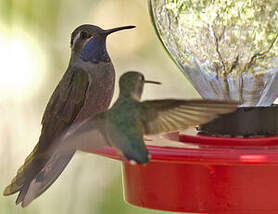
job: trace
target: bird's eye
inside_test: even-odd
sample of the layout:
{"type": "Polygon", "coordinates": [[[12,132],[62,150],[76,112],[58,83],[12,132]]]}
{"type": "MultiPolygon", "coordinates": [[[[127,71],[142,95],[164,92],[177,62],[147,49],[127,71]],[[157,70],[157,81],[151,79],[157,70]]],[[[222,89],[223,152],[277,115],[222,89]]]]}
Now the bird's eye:
{"type": "Polygon", "coordinates": [[[86,39],[90,37],[89,33],[85,31],[81,31],[80,36],[81,39],[86,39]]]}

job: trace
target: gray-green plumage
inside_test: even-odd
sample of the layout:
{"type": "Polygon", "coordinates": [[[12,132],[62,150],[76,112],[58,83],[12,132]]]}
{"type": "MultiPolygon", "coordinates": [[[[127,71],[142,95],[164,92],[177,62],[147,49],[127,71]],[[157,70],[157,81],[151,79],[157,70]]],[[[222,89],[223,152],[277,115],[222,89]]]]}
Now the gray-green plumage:
{"type": "Polygon", "coordinates": [[[41,135],[38,143],[30,154],[26,159],[24,165],[18,170],[17,174],[9,186],[5,188],[4,195],[8,195],[19,192],[16,202],[17,204],[22,202],[22,207],[26,206],[34,199],[42,193],[55,181],[65,168],[75,152],[75,149],[71,149],[64,153],[59,154],[48,152],[56,138],[62,134],[74,122],[82,121],[89,116],[94,115],[107,109],[111,101],[113,95],[115,78],[115,73],[114,68],[106,49],[106,37],[111,33],[125,29],[133,28],[135,26],[129,26],[108,30],[104,30],[96,26],[90,25],[81,25],[73,31],[71,39],[71,57],[68,68],[52,95],[43,115],[41,135]],[[31,183],[34,182],[40,182],[40,186],[34,193],[31,183]],[[32,198],[26,196],[31,194],[32,198]]]}
{"type": "Polygon", "coordinates": [[[71,148],[83,150],[90,150],[97,149],[103,146],[111,146],[117,149],[120,155],[130,160],[143,164],[149,162],[149,156],[143,140],[143,135],[151,135],[166,132],[185,129],[189,126],[205,123],[217,117],[222,114],[229,113],[235,110],[238,103],[232,102],[205,100],[180,100],[170,99],[154,100],[139,102],[143,91],[143,87],[145,83],[159,83],[152,81],[146,81],[141,73],[137,72],[126,72],[120,79],[119,85],[120,87],[120,93],[119,97],[113,106],[107,111],[90,117],[82,122],[73,124],[71,128],[64,133],[57,141],[56,152],[62,153],[71,148]]]}

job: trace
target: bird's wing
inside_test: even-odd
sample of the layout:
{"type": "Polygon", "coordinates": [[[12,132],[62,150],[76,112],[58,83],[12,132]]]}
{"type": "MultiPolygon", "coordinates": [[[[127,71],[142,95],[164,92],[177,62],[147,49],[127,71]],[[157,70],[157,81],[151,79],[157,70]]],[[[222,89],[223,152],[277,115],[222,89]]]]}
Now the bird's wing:
{"type": "Polygon", "coordinates": [[[53,179],[59,176],[60,169],[65,167],[71,157],[67,156],[74,150],[83,150],[90,151],[98,149],[104,146],[108,145],[105,138],[103,134],[104,128],[104,123],[101,117],[96,117],[99,119],[89,118],[83,122],[75,123],[59,137],[55,141],[49,150],[51,154],[50,158],[40,171],[32,180],[22,202],[22,206],[25,207],[37,197],[41,194],[53,183],[53,179]]]}
{"type": "MultiPolygon", "coordinates": [[[[56,137],[60,135],[75,119],[83,106],[86,98],[86,92],[89,85],[89,78],[86,72],[75,67],[70,67],[64,75],[56,88],[49,101],[45,110],[42,121],[42,129],[39,141],[31,153],[26,159],[22,167],[18,170],[16,175],[9,186],[7,186],[4,192],[4,195],[9,195],[20,191],[16,203],[20,203],[24,198],[30,184],[35,176],[36,176],[51,157],[45,152],[51,145],[56,137]]],[[[61,161],[65,161],[64,167],[66,166],[74,153],[74,151],[66,155],[65,158],[61,157],[61,161]]],[[[59,168],[58,173],[60,174],[63,170],[63,168],[59,168]]],[[[54,180],[55,181],[58,176],[54,180]]]]}
{"type": "Polygon", "coordinates": [[[161,100],[145,101],[141,103],[142,114],[142,119],[144,126],[144,135],[150,135],[159,133],[185,129],[190,126],[202,124],[208,122],[222,114],[230,113],[236,110],[238,103],[234,102],[213,101],[207,100],[184,100],[164,99],[166,100],[161,100]]]}
{"type": "Polygon", "coordinates": [[[94,117],[90,117],[85,120],[81,122],[76,122],[58,138],[56,143],[53,144],[52,148],[50,148],[50,153],[62,153],[74,150],[79,150],[92,151],[100,148],[104,146],[110,145],[105,137],[105,126],[106,122],[105,117],[105,113],[99,113],[94,117]]]}

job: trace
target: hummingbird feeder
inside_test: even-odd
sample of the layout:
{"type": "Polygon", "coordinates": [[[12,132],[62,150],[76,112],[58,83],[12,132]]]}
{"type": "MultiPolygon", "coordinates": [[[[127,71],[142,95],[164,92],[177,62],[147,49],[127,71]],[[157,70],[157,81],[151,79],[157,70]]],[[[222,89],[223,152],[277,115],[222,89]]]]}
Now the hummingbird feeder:
{"type": "MultiPolygon", "coordinates": [[[[170,55],[177,65],[204,99],[215,99],[240,101],[241,105],[237,111],[199,127],[198,131],[194,130],[186,130],[180,133],[170,133],[149,139],[146,143],[151,155],[151,161],[146,165],[132,165],[123,161],[123,177],[125,200],[131,204],[147,208],[179,212],[227,214],[273,214],[278,212],[278,106],[272,105],[278,94],[278,0],[226,0],[150,0],[150,12],[153,24],[159,38],[170,55]]],[[[107,148],[93,152],[115,159],[119,159],[114,150],[107,148]]]]}

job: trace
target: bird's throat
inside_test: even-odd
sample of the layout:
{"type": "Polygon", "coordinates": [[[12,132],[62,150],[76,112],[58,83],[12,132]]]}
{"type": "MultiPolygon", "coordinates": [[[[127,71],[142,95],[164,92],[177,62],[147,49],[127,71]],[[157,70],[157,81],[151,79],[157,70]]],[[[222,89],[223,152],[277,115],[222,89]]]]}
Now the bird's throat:
{"type": "Polygon", "coordinates": [[[102,61],[105,62],[110,62],[110,59],[107,52],[106,47],[106,41],[105,39],[101,39],[93,38],[87,42],[83,48],[81,52],[80,58],[84,61],[87,62],[89,61],[94,63],[98,63],[102,61]]]}

